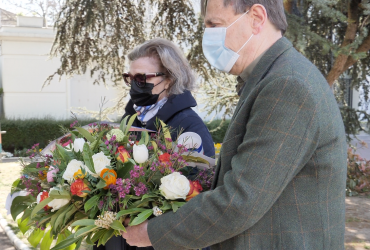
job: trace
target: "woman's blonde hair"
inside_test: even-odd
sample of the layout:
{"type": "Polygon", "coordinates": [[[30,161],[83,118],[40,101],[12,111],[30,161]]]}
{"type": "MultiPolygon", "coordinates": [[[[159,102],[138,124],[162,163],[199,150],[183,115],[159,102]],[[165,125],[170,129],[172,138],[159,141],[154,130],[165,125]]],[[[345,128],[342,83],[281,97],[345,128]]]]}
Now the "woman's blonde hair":
{"type": "Polygon", "coordinates": [[[168,40],[161,38],[155,38],[147,41],[133,49],[128,55],[129,62],[132,62],[140,58],[145,57],[149,57],[157,59],[162,69],[166,75],[171,81],[171,85],[168,91],[168,95],[173,95],[182,94],[186,90],[192,91],[195,87],[195,76],[189,64],[182,51],[172,42],[168,40]]]}

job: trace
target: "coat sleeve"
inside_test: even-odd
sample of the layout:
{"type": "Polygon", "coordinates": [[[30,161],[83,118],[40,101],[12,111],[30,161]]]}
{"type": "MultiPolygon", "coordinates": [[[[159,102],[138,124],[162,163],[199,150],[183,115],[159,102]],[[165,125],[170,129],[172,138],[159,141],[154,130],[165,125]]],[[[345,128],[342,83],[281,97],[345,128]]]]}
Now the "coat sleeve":
{"type": "MultiPolygon", "coordinates": [[[[242,142],[235,150],[228,151],[228,144],[233,143],[233,140],[225,141],[222,147],[223,154],[233,154],[230,166],[221,165],[221,168],[231,169],[223,176],[223,184],[213,190],[202,193],[191,200],[175,213],[170,212],[150,220],[148,224],[148,233],[153,246],[156,250],[185,249],[192,249],[206,247],[226,240],[244,232],[258,222],[273,205],[288,184],[310,159],[316,149],[319,133],[319,125],[317,111],[319,107],[312,90],[308,84],[287,75],[269,83],[260,91],[253,104],[247,124],[239,124],[246,127],[242,142]]],[[[243,115],[243,105],[237,116],[243,115]]]]}

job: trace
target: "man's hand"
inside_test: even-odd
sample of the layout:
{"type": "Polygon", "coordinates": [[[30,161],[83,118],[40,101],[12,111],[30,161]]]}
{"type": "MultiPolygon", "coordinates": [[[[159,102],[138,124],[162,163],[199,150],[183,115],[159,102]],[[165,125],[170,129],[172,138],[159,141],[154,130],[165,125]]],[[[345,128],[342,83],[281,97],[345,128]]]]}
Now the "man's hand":
{"type": "Polygon", "coordinates": [[[152,245],[149,238],[147,231],[147,227],[148,221],[146,221],[136,226],[130,226],[126,227],[126,229],[127,233],[123,232],[122,233],[122,237],[126,239],[127,243],[131,246],[144,247],[150,246],[152,245]]]}

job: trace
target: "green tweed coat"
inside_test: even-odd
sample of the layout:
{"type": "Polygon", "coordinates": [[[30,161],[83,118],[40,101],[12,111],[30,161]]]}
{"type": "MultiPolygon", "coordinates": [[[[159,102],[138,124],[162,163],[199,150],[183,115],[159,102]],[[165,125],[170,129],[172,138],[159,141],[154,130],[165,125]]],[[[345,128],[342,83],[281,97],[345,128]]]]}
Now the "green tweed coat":
{"type": "Polygon", "coordinates": [[[315,66],[294,49],[286,38],[281,38],[263,56],[253,71],[243,90],[223,142],[212,191],[202,193],[194,198],[175,213],[171,212],[150,220],[148,224],[148,231],[151,242],[156,250],[170,250],[193,249],[209,246],[213,249],[238,250],[265,250],[274,249],[295,250],[344,249],[345,213],[346,149],[344,128],[337,104],[327,82],[315,66]]]}

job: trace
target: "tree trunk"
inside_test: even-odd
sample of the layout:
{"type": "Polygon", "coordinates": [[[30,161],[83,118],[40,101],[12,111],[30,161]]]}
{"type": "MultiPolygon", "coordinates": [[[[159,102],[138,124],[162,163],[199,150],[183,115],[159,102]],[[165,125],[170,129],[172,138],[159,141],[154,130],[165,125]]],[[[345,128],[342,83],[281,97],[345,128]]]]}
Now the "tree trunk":
{"type": "Polygon", "coordinates": [[[287,12],[290,14],[292,14],[293,10],[293,5],[295,0],[284,0],[283,2],[286,13],[287,12]]]}
{"type": "MultiPolygon", "coordinates": [[[[351,44],[354,40],[356,36],[357,31],[359,22],[359,5],[361,2],[361,0],[351,0],[349,3],[348,20],[348,24],[344,38],[341,48],[343,48],[351,44]]],[[[346,63],[349,56],[344,54],[339,54],[337,58],[336,57],[335,62],[332,68],[328,74],[326,79],[331,87],[336,79],[337,80],[342,73],[346,70],[344,67],[346,63]]]]}
{"type": "MultiPolygon", "coordinates": [[[[370,34],[368,34],[368,36],[364,39],[362,44],[360,45],[356,51],[356,53],[366,52],[370,50],[370,34]]],[[[352,57],[349,57],[344,66],[344,70],[346,70],[358,61],[355,59],[351,56],[352,57]]]]}

